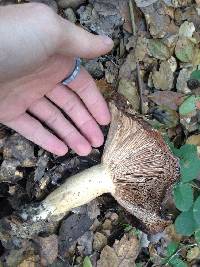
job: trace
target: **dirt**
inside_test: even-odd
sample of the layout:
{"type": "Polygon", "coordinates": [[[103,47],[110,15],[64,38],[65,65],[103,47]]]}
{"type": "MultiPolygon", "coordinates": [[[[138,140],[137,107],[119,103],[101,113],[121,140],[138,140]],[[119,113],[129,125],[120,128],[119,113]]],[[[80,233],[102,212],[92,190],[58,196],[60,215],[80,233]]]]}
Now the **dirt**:
{"type": "MultiPolygon", "coordinates": [[[[100,163],[103,147],[93,150],[89,156],[81,157],[71,151],[63,157],[56,157],[46,152],[11,130],[1,125],[0,130],[0,203],[1,207],[0,216],[0,266],[49,266],[120,267],[136,266],[140,267],[163,266],[162,261],[165,255],[167,245],[173,240],[178,239],[172,224],[164,232],[155,236],[142,232],[140,224],[135,217],[129,214],[109,195],[104,195],[93,202],[73,210],[59,223],[50,225],[39,225],[37,229],[32,229],[36,234],[26,233],[22,236],[14,226],[24,224],[15,215],[20,209],[29,203],[33,204],[43,199],[66,179],[76,173],[100,163]]],[[[117,92],[122,94],[126,99],[128,104],[132,104],[137,112],[141,111],[141,104],[146,118],[153,124],[164,130],[173,141],[179,145],[183,144],[188,136],[198,133],[200,119],[197,113],[193,114],[194,120],[189,122],[187,118],[179,116],[179,107],[187,96],[193,91],[187,86],[192,72],[199,63],[199,46],[198,29],[200,28],[199,1],[138,1],[133,1],[133,7],[134,21],[130,14],[129,0],[107,0],[71,1],[37,0],[50,6],[56,12],[65,18],[70,19],[89,31],[96,34],[106,34],[113,38],[115,44],[111,53],[96,59],[83,61],[83,65],[91,73],[104,97],[108,100],[117,92]],[[191,23],[195,31],[196,43],[189,36],[191,30],[178,30],[185,20],[191,23]],[[182,51],[183,44],[190,44],[190,51],[182,51]],[[136,28],[136,35],[133,35],[132,22],[136,28]]],[[[169,211],[175,217],[177,213],[170,196],[166,206],[169,211]]],[[[199,266],[199,254],[193,258],[189,256],[190,266],[199,266]]],[[[13,3],[20,3],[24,1],[8,1],[0,0],[1,5],[13,3]]],[[[102,127],[105,137],[107,136],[108,127],[102,127]]]]}

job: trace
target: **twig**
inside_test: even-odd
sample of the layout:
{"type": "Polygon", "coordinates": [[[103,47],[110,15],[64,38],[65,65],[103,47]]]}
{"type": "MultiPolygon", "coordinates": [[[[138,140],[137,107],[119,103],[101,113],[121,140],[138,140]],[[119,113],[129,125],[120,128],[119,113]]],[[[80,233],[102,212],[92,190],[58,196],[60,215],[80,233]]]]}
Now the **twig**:
{"type": "Polygon", "coordinates": [[[134,37],[136,34],[136,28],[135,21],[134,10],[132,0],[129,0],[129,6],[131,21],[133,33],[134,37]]]}
{"type": "Polygon", "coordinates": [[[136,66],[138,81],[139,92],[140,98],[140,108],[141,114],[144,114],[144,110],[143,99],[143,84],[140,73],[140,66],[138,61],[136,62],[136,66]]]}

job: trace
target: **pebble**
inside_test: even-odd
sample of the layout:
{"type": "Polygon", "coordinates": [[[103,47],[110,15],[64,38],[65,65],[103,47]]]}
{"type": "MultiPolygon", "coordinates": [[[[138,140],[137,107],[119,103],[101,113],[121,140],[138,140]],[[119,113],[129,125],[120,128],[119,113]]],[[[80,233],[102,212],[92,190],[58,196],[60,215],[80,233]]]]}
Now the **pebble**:
{"type": "Polygon", "coordinates": [[[68,8],[64,10],[65,15],[67,19],[68,20],[73,23],[76,23],[77,19],[75,14],[72,8],[68,8]]]}
{"type": "Polygon", "coordinates": [[[58,6],[61,8],[67,8],[71,7],[71,8],[75,9],[81,5],[81,4],[85,3],[85,0],[59,0],[58,2],[58,6]]]}
{"type": "Polygon", "coordinates": [[[102,229],[105,230],[111,230],[112,229],[112,225],[111,220],[107,219],[106,219],[102,225],[102,229]]]}
{"type": "Polygon", "coordinates": [[[106,235],[108,238],[111,234],[111,230],[102,230],[102,233],[106,235]]]}
{"type": "Polygon", "coordinates": [[[96,251],[101,251],[107,244],[107,237],[101,233],[100,232],[96,232],[94,236],[93,245],[93,249],[96,251]]]}
{"type": "Polygon", "coordinates": [[[97,229],[101,224],[97,218],[96,218],[93,223],[93,224],[90,228],[90,230],[94,231],[93,232],[97,230],[97,229]]]}
{"type": "Polygon", "coordinates": [[[191,91],[188,87],[187,82],[190,78],[190,76],[193,70],[192,69],[188,69],[184,68],[179,72],[179,75],[177,79],[176,87],[177,91],[185,94],[190,94],[191,92],[191,91]]]}
{"type": "Polygon", "coordinates": [[[112,213],[110,216],[110,220],[113,221],[117,221],[119,217],[117,213],[112,213]]]}

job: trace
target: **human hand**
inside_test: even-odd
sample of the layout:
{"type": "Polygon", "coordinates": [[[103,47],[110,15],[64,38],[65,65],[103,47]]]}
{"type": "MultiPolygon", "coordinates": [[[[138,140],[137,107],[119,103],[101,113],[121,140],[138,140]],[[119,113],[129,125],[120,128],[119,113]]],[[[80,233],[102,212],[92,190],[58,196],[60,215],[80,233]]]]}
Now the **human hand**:
{"type": "Polygon", "coordinates": [[[103,135],[97,123],[104,125],[110,123],[110,114],[105,101],[98,90],[92,77],[82,68],[75,80],[71,82],[66,86],[61,85],[60,81],[67,77],[74,67],[76,57],[89,58],[93,58],[106,53],[112,49],[113,43],[111,39],[107,37],[94,35],[87,32],[62,18],[53,12],[50,8],[45,5],[36,3],[31,4],[13,5],[0,8],[0,122],[18,132],[25,137],[48,151],[60,156],[66,154],[69,146],[80,155],[87,155],[91,150],[91,146],[97,147],[103,144],[103,135]],[[43,126],[41,122],[53,130],[55,134],[51,133],[48,129],[43,126]],[[72,123],[66,119],[63,112],[74,122],[72,123]],[[63,114],[58,108],[62,109],[63,114]]]}

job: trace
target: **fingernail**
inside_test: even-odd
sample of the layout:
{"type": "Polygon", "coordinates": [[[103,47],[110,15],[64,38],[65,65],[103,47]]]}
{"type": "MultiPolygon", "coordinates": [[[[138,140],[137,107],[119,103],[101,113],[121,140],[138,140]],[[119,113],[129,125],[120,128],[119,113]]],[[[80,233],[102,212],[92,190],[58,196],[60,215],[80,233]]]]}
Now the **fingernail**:
{"type": "Polygon", "coordinates": [[[105,35],[100,35],[100,36],[105,44],[108,45],[113,45],[113,40],[109,37],[105,35]]]}

